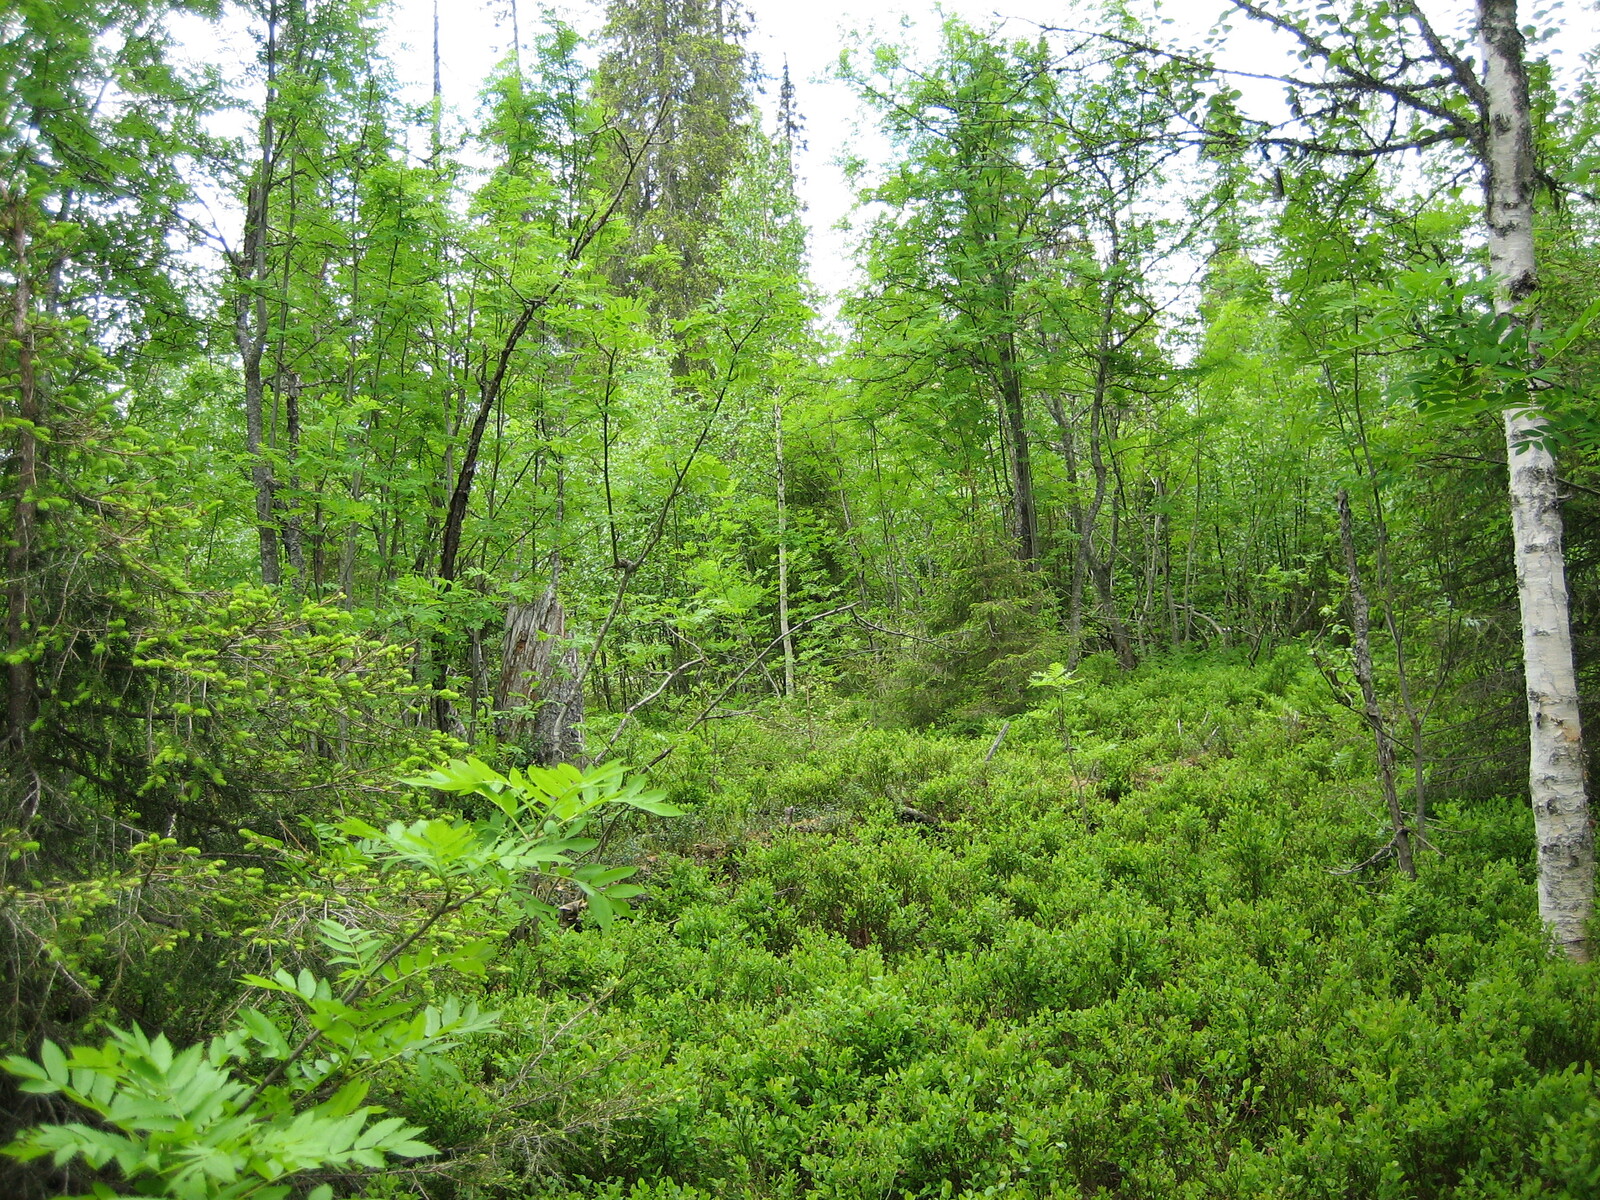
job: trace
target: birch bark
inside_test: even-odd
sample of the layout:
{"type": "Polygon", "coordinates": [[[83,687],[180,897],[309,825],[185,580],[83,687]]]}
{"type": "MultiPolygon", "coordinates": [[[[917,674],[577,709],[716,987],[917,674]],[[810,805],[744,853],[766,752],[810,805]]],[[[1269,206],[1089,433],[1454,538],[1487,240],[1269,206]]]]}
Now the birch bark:
{"type": "Polygon", "coordinates": [[[796,660],[789,615],[789,578],[787,542],[786,462],[784,452],[782,403],[774,400],[773,417],[775,448],[777,521],[778,615],[784,666],[784,696],[793,696],[795,690],[796,660]]]}
{"type": "MultiPolygon", "coordinates": [[[[1358,92],[1379,96],[1422,117],[1426,127],[1355,150],[1357,155],[1377,157],[1453,141],[1470,148],[1482,163],[1487,237],[1498,311],[1525,325],[1535,323],[1532,300],[1538,286],[1532,207],[1536,178],[1530,94],[1516,0],[1475,0],[1483,63],[1481,72],[1435,31],[1417,0],[1386,0],[1372,9],[1408,22],[1422,41],[1421,55],[1410,54],[1401,69],[1426,63],[1432,74],[1411,83],[1370,73],[1367,56],[1337,53],[1326,34],[1312,31],[1303,17],[1273,12],[1254,0],[1230,0],[1233,7],[1295,38],[1307,59],[1320,60],[1333,76],[1326,85],[1305,85],[1328,96],[1358,92]],[[1448,95],[1456,88],[1470,100],[1470,113],[1457,111],[1448,95]]],[[[1537,384],[1503,412],[1530,731],[1530,791],[1537,844],[1540,912],[1557,945],[1576,960],[1587,961],[1592,953],[1586,926],[1593,911],[1595,854],[1588,807],[1555,461],[1541,437],[1546,422],[1538,409],[1537,384]]],[[[1364,34],[1341,24],[1337,34],[1355,45],[1364,34]]],[[[1320,152],[1323,143],[1298,143],[1320,152]]]]}
{"type": "MultiPolygon", "coordinates": [[[[1539,909],[1557,944],[1575,960],[1588,961],[1591,951],[1586,927],[1593,910],[1595,849],[1587,802],[1583,748],[1562,541],[1562,522],[1554,458],[1539,437],[1544,422],[1529,396],[1529,405],[1507,408],[1504,417],[1530,731],[1530,790],[1537,842],[1539,909]]],[[[1497,309],[1519,321],[1528,320],[1527,303],[1539,286],[1533,228],[1534,161],[1531,107],[1516,0],[1478,0],[1479,32],[1483,47],[1487,118],[1485,157],[1485,202],[1491,269],[1497,283],[1497,309]]]]}

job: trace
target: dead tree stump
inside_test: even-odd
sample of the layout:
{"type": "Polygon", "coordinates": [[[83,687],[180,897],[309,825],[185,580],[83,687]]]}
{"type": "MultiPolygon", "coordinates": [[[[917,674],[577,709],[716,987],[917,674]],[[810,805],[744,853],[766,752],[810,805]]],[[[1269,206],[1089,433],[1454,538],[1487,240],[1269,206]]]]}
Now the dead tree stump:
{"type": "Polygon", "coordinates": [[[579,762],[583,754],[583,710],[582,663],[576,646],[567,636],[564,611],[552,586],[534,604],[512,604],[507,608],[500,679],[495,702],[500,714],[496,729],[503,742],[523,748],[529,763],[547,766],[560,762],[579,762]]]}

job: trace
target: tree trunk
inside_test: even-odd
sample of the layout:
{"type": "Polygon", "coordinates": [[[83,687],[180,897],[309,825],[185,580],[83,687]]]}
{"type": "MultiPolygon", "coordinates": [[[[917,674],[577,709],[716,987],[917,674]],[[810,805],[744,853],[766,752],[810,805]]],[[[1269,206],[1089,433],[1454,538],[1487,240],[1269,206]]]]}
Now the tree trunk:
{"type": "MultiPolygon", "coordinates": [[[[1556,463],[1541,439],[1543,417],[1517,406],[1504,413],[1530,734],[1530,790],[1538,850],[1539,909],[1557,944],[1576,961],[1588,961],[1590,948],[1585,926],[1593,910],[1595,851],[1587,800],[1582,737],[1571,636],[1556,463]]],[[[1527,321],[1526,305],[1538,287],[1533,228],[1534,161],[1531,107],[1515,0],[1478,0],[1479,30],[1485,56],[1484,82],[1487,95],[1485,204],[1491,267],[1497,286],[1497,311],[1527,321]]]]}
{"type": "Polygon", "coordinates": [[[271,462],[263,455],[265,386],[262,369],[268,338],[268,317],[265,297],[269,209],[277,150],[273,111],[276,100],[277,64],[277,7],[270,6],[267,19],[267,93],[264,104],[256,175],[246,197],[242,246],[233,263],[238,291],[234,304],[234,339],[242,364],[246,418],[246,448],[250,460],[258,540],[261,582],[272,587],[281,582],[278,537],[273,514],[275,483],[271,462]]]}
{"type": "MultiPolygon", "coordinates": [[[[19,755],[25,751],[36,708],[35,679],[31,653],[30,591],[39,509],[35,495],[39,477],[39,426],[42,417],[31,311],[32,304],[29,257],[30,245],[26,202],[23,196],[12,197],[7,212],[13,278],[11,335],[16,356],[15,440],[10,449],[14,472],[11,530],[7,537],[6,605],[7,695],[4,747],[19,755]]],[[[0,416],[13,416],[0,407],[0,416]]]]}
{"type": "Polygon", "coordinates": [[[432,83],[430,121],[430,164],[437,168],[442,144],[442,94],[439,9],[438,0],[433,0],[432,13],[432,83]]]}
{"type": "MultiPolygon", "coordinates": [[[[1161,578],[1169,632],[1169,647],[1175,650],[1181,645],[1180,629],[1175,589],[1173,583],[1172,534],[1172,520],[1169,509],[1161,528],[1162,536],[1159,548],[1161,559],[1161,578]]],[[[1164,508],[1170,504],[1171,497],[1164,479],[1157,479],[1159,497],[1164,508]]]]}
{"type": "Polygon", "coordinates": [[[790,624],[789,603],[789,570],[787,540],[786,466],[784,455],[783,428],[783,416],[781,403],[775,401],[773,408],[776,474],[778,604],[779,629],[784,663],[784,696],[789,697],[794,695],[796,661],[790,624]]]}
{"type": "Polygon", "coordinates": [[[1084,547],[1088,571],[1096,591],[1102,617],[1105,621],[1119,665],[1125,670],[1132,670],[1138,662],[1126,628],[1116,605],[1113,576],[1115,541],[1102,558],[1093,544],[1094,531],[1106,497],[1109,471],[1102,447],[1108,420],[1105,401],[1109,390],[1112,323],[1114,312],[1113,294],[1108,293],[1103,316],[1097,355],[1095,383],[1089,416],[1089,440],[1090,462],[1094,477],[1094,497],[1085,512],[1080,538],[1084,547]]]}
{"type": "Polygon", "coordinates": [[[547,766],[560,762],[577,762],[583,754],[583,704],[580,657],[576,646],[568,640],[564,613],[553,585],[532,605],[515,604],[508,606],[496,707],[503,712],[498,733],[503,741],[522,747],[529,761],[547,766]]]}
{"type": "MultiPolygon", "coordinates": [[[[1126,625],[1116,607],[1111,559],[1115,552],[1114,544],[1104,559],[1094,547],[1094,533],[1107,492],[1108,470],[1100,444],[1103,414],[1104,370],[1102,366],[1090,406],[1090,455],[1094,476],[1094,495],[1087,507],[1074,498],[1068,509],[1077,534],[1069,606],[1069,666],[1075,667],[1081,653],[1082,612],[1086,578],[1094,585],[1099,607],[1120,666],[1130,671],[1138,663],[1126,625]]],[[[1069,479],[1075,486],[1078,474],[1072,431],[1059,397],[1051,397],[1051,411],[1061,434],[1060,448],[1069,479]]]]}
{"type": "Polygon", "coordinates": [[[440,544],[438,577],[449,585],[457,579],[462,534],[489,417],[499,402],[516,353],[534,321],[570,280],[591,243],[613,220],[639,159],[630,158],[628,173],[604,209],[591,212],[575,226],[576,232],[566,251],[565,267],[541,294],[523,298],[521,307],[499,346],[492,362],[486,358],[479,365],[477,376],[478,406],[463,449],[462,459],[448,503],[440,544]]]}
{"type": "Polygon", "coordinates": [[[1068,512],[1074,531],[1074,549],[1068,599],[1068,669],[1076,669],[1082,655],[1083,602],[1086,582],[1089,545],[1084,536],[1083,506],[1078,494],[1079,474],[1073,431],[1059,395],[1052,394],[1049,399],[1050,410],[1060,433],[1059,447],[1066,473],[1069,491],[1068,512]]]}
{"type": "Polygon", "coordinates": [[[281,580],[277,533],[273,516],[275,483],[272,465],[264,455],[265,391],[262,369],[266,338],[265,300],[257,291],[265,262],[266,216],[265,212],[266,164],[263,160],[261,177],[252,187],[246,210],[246,227],[243,252],[244,268],[240,295],[236,302],[235,340],[242,361],[246,418],[246,449],[250,460],[258,539],[260,576],[264,584],[275,587],[281,580]]]}
{"type": "Polygon", "coordinates": [[[1011,476],[1019,559],[1030,568],[1036,567],[1040,552],[1035,493],[1029,441],[1026,428],[1022,381],[1016,358],[1014,335],[1008,331],[1001,339],[999,377],[1007,436],[1010,444],[1011,476]]]}
{"type": "Polygon", "coordinates": [[[1370,608],[1362,586],[1354,540],[1352,516],[1347,493],[1342,487],[1337,495],[1340,537],[1349,585],[1352,643],[1356,675],[1363,699],[1363,714],[1374,738],[1380,782],[1391,821],[1392,841],[1401,870],[1410,878],[1416,878],[1410,835],[1398,797],[1393,743],[1377,697],[1370,647],[1370,608]]]}
{"type": "Polygon", "coordinates": [[[1203,432],[1197,428],[1196,433],[1192,517],[1185,553],[1182,609],[1184,614],[1180,640],[1186,645],[1191,639],[1193,627],[1195,569],[1196,551],[1202,524],[1202,504],[1203,432]]]}
{"type": "Polygon", "coordinates": [[[300,403],[303,383],[293,372],[288,372],[286,380],[281,372],[277,386],[281,388],[285,402],[285,459],[288,476],[287,487],[291,508],[282,518],[281,538],[285,555],[294,574],[294,589],[303,594],[306,590],[306,567],[302,518],[298,510],[300,493],[298,462],[301,431],[300,403]]]}

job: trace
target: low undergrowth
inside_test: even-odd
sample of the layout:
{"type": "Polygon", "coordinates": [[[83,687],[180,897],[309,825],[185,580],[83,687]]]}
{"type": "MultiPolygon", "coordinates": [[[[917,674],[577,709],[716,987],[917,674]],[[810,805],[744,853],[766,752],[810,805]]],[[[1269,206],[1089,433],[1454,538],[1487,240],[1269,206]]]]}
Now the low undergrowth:
{"type": "MultiPolygon", "coordinates": [[[[1546,955],[1535,914],[1530,821],[1521,802],[1436,803],[1435,846],[1412,883],[1384,865],[1346,872],[1387,841],[1362,734],[1316,680],[1284,658],[1262,669],[1200,661],[1147,667],[1126,678],[1093,672],[1069,696],[976,737],[875,729],[848,711],[802,707],[714,723],[663,761],[654,778],[690,816],[649,829],[620,823],[608,832],[613,850],[641,862],[648,898],[633,921],[509,945],[488,984],[503,1033],[455,1051],[456,1071],[396,1082],[391,1106],[445,1153],[425,1176],[392,1176],[390,1193],[469,1197],[1196,1197],[1392,1198],[1589,1197],[1600,1193],[1600,991],[1593,971],[1546,955]]],[[[646,761],[668,735],[642,728],[624,748],[646,761]]]]}

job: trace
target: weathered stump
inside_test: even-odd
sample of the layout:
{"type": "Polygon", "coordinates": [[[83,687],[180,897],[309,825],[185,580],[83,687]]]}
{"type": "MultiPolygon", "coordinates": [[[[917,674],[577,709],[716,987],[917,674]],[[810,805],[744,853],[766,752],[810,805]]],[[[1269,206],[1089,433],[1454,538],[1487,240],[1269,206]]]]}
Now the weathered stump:
{"type": "Polygon", "coordinates": [[[560,762],[579,762],[583,753],[583,703],[580,655],[567,635],[564,612],[553,587],[532,605],[512,604],[507,609],[500,678],[495,705],[501,713],[496,729],[503,742],[523,748],[530,763],[547,766],[560,762]]]}

